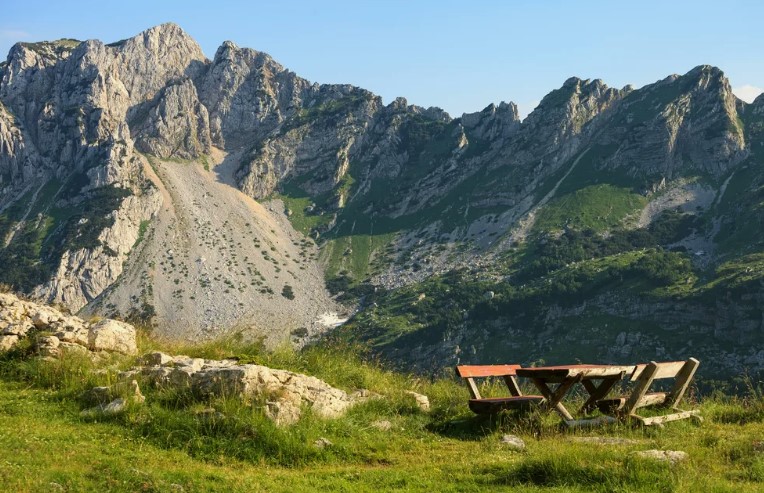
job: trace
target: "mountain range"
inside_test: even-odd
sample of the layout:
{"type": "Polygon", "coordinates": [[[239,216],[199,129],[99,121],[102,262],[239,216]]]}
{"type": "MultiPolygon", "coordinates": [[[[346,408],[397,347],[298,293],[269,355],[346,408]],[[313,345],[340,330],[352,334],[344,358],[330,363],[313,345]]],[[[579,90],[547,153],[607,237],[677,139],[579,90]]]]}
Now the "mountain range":
{"type": "Polygon", "coordinates": [[[455,118],[438,108],[421,108],[399,98],[389,104],[361,87],[308,82],[263,53],[226,42],[207,60],[196,42],[175,24],[162,24],[129,39],[109,44],[71,39],[14,45],[0,71],[0,281],[17,291],[85,314],[123,318],[144,323],[167,337],[201,339],[239,333],[276,345],[287,339],[301,344],[329,334],[355,341],[405,368],[431,373],[460,362],[569,362],[574,358],[603,362],[700,357],[709,376],[764,372],[764,112],[764,95],[749,104],[735,97],[721,69],[704,65],[640,88],[611,88],[599,80],[568,79],[521,121],[515,103],[501,103],[455,118]]]}

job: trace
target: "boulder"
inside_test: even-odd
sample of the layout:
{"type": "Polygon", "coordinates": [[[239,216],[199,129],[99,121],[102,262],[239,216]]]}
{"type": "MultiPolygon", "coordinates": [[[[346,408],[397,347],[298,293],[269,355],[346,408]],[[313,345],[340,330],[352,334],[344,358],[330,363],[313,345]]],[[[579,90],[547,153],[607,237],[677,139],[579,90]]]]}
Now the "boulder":
{"type": "Polygon", "coordinates": [[[163,366],[173,362],[173,357],[162,352],[157,351],[145,354],[139,360],[140,364],[147,366],[163,366]]]}
{"type": "Polygon", "coordinates": [[[74,343],[69,342],[61,341],[58,347],[60,353],[70,353],[84,355],[90,354],[89,353],[88,349],[82,345],[74,343]]]}
{"type": "Polygon", "coordinates": [[[45,329],[52,323],[61,319],[61,313],[52,308],[44,306],[36,305],[28,314],[29,317],[34,325],[38,329],[45,329]]]}
{"type": "Polygon", "coordinates": [[[11,349],[17,345],[19,341],[19,337],[16,335],[0,335],[0,351],[7,351],[11,349]]]}
{"type": "Polygon", "coordinates": [[[126,323],[109,319],[105,319],[91,326],[88,332],[88,345],[91,350],[101,350],[117,352],[125,354],[133,354],[137,352],[135,329],[130,325],[126,323]]]}
{"type": "Polygon", "coordinates": [[[323,437],[321,437],[314,442],[314,446],[319,449],[322,449],[333,446],[333,443],[329,440],[323,437]]]}
{"type": "Polygon", "coordinates": [[[429,399],[427,396],[411,391],[406,391],[406,394],[412,396],[418,408],[424,412],[430,412],[430,404],[429,399]]]}
{"type": "Polygon", "coordinates": [[[5,335],[15,335],[21,337],[26,336],[29,331],[35,327],[30,321],[26,319],[21,320],[17,320],[13,322],[8,323],[6,327],[2,332],[5,335]]]}
{"type": "Polygon", "coordinates": [[[59,346],[60,346],[60,342],[58,338],[54,336],[43,336],[37,338],[36,345],[37,350],[39,355],[43,357],[58,357],[60,353],[59,346]]]}

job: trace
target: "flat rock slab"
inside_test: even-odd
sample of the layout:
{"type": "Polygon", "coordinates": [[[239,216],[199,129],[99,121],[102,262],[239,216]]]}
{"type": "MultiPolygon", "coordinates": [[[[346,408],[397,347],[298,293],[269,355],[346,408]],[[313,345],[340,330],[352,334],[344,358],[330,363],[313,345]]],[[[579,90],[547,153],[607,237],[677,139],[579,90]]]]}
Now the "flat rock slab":
{"type": "Polygon", "coordinates": [[[520,451],[525,450],[526,446],[524,441],[520,437],[513,435],[506,434],[501,437],[500,443],[504,445],[508,449],[520,451]]]}
{"type": "Polygon", "coordinates": [[[571,437],[570,440],[574,442],[591,444],[608,445],[631,445],[641,443],[637,440],[617,437],[571,437]]]}
{"type": "Polygon", "coordinates": [[[686,452],[682,451],[660,450],[647,450],[643,451],[634,452],[634,455],[641,458],[650,459],[673,464],[687,460],[689,456],[686,452]]]}

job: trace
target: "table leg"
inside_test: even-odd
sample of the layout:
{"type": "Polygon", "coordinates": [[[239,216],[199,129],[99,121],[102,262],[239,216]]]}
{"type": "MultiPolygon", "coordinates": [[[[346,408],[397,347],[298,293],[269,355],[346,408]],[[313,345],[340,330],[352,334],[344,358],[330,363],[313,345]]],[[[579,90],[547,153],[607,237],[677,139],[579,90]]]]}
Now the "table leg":
{"type": "Polygon", "coordinates": [[[561,402],[562,399],[571,387],[581,379],[579,378],[573,378],[567,379],[558,385],[558,386],[553,392],[544,380],[536,378],[531,378],[533,382],[547,402],[547,407],[555,409],[557,413],[561,415],[566,421],[573,420],[573,417],[561,402]]]}
{"type": "Polygon", "coordinates": [[[601,383],[597,386],[592,380],[583,380],[582,383],[589,394],[589,397],[581,408],[580,412],[583,414],[587,414],[596,407],[596,401],[605,398],[614,385],[622,379],[623,375],[619,375],[619,376],[603,378],[601,383]]]}

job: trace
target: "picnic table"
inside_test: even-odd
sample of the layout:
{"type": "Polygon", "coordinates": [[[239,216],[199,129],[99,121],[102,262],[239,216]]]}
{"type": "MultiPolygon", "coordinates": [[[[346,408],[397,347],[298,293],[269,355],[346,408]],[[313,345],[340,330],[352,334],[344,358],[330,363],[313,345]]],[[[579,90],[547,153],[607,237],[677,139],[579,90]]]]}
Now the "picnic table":
{"type": "Polygon", "coordinates": [[[623,379],[624,375],[631,374],[635,371],[635,366],[578,364],[568,365],[521,368],[516,370],[516,376],[530,379],[546,400],[546,406],[556,411],[569,426],[582,425],[586,423],[575,420],[573,416],[563,404],[563,400],[577,383],[581,383],[588,394],[588,398],[578,412],[585,415],[597,407],[597,402],[605,398],[614,385],[623,379]],[[552,389],[550,384],[557,384],[556,388],[552,389]]]}

